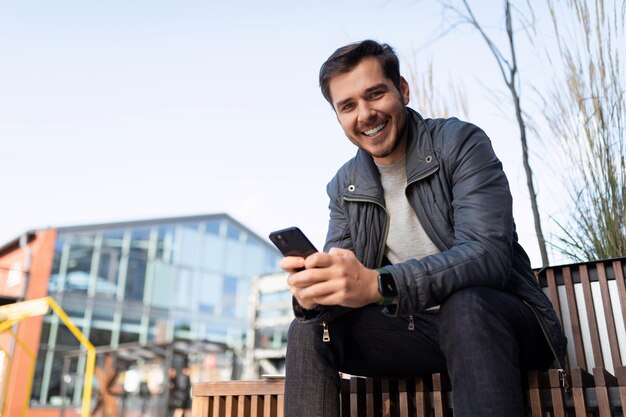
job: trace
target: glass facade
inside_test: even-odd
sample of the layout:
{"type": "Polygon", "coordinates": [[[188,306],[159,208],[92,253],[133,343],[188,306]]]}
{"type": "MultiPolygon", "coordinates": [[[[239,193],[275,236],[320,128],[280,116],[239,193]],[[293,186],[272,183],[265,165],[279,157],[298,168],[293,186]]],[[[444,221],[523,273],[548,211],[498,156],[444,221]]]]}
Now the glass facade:
{"type": "Polygon", "coordinates": [[[244,371],[245,377],[249,379],[256,379],[265,374],[284,373],[288,329],[294,317],[292,307],[292,295],[287,283],[288,274],[282,272],[257,277],[252,281],[251,302],[254,307],[254,312],[251,317],[246,345],[246,361],[244,371]]]}
{"type": "MultiPolygon", "coordinates": [[[[53,265],[49,282],[49,293],[95,346],[115,347],[129,342],[160,343],[178,340],[204,340],[238,346],[243,346],[247,326],[250,284],[254,276],[276,271],[280,255],[271,245],[226,215],[210,215],[183,218],[63,228],[58,230],[53,265]]],[[[79,344],[54,314],[45,317],[31,400],[38,405],[54,405],[59,401],[64,351],[79,349],[79,344]]]]}

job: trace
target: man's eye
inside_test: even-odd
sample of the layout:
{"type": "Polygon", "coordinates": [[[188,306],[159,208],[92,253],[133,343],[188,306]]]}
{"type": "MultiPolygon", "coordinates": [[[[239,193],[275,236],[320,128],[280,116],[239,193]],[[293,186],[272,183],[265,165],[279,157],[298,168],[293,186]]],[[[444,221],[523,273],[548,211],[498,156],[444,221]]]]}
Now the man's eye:
{"type": "Polygon", "coordinates": [[[345,104],[342,108],[342,111],[348,111],[354,108],[354,103],[347,103],[349,104],[345,104]]]}
{"type": "Polygon", "coordinates": [[[369,96],[370,100],[372,100],[380,98],[383,94],[382,92],[378,91],[376,92],[372,92],[369,96]]]}

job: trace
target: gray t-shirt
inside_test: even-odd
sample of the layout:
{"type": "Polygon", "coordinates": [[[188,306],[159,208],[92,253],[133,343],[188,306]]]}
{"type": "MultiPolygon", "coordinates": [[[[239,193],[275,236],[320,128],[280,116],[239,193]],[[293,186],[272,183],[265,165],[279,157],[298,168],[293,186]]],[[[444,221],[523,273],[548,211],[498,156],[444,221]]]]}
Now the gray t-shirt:
{"type": "Polygon", "coordinates": [[[426,256],[441,252],[430,239],[424,230],[417,216],[406,198],[405,189],[407,185],[406,170],[406,157],[402,159],[390,165],[381,165],[377,164],[380,174],[381,181],[384,191],[386,209],[390,220],[389,232],[387,237],[385,254],[392,264],[403,262],[412,259],[420,259],[426,256]]]}

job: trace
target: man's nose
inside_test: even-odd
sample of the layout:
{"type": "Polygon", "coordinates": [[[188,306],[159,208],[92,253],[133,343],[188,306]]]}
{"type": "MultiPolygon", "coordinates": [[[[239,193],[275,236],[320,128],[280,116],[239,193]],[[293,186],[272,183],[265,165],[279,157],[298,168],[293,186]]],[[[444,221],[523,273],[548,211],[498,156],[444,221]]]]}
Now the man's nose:
{"type": "Polygon", "coordinates": [[[359,112],[358,116],[360,122],[366,122],[375,117],[375,112],[370,103],[366,101],[365,101],[359,104],[359,112]]]}

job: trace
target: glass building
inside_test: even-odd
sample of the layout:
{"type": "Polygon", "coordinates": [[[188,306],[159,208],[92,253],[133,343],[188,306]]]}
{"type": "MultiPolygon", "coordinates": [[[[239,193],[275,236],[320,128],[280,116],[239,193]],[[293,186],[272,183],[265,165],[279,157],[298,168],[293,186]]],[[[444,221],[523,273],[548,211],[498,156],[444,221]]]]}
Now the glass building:
{"type": "MultiPolygon", "coordinates": [[[[54,248],[53,264],[48,284],[48,292],[57,302],[94,346],[108,346],[112,348],[132,342],[142,344],[170,343],[176,340],[204,340],[236,347],[244,345],[248,316],[250,285],[254,276],[275,272],[280,255],[273,246],[226,214],[219,214],[95,225],[58,228],[54,248]]],[[[54,314],[44,318],[30,402],[41,406],[54,405],[60,397],[61,380],[65,375],[62,369],[64,353],[80,348],[79,343],[54,314]]],[[[78,374],[85,365],[79,359],[72,369],[78,374]]]]}
{"type": "Polygon", "coordinates": [[[250,300],[251,306],[248,334],[246,341],[246,360],[244,370],[244,377],[248,379],[258,379],[264,374],[285,374],[285,360],[288,329],[294,317],[292,306],[292,294],[287,282],[288,274],[283,272],[255,277],[252,284],[250,300]]]}

